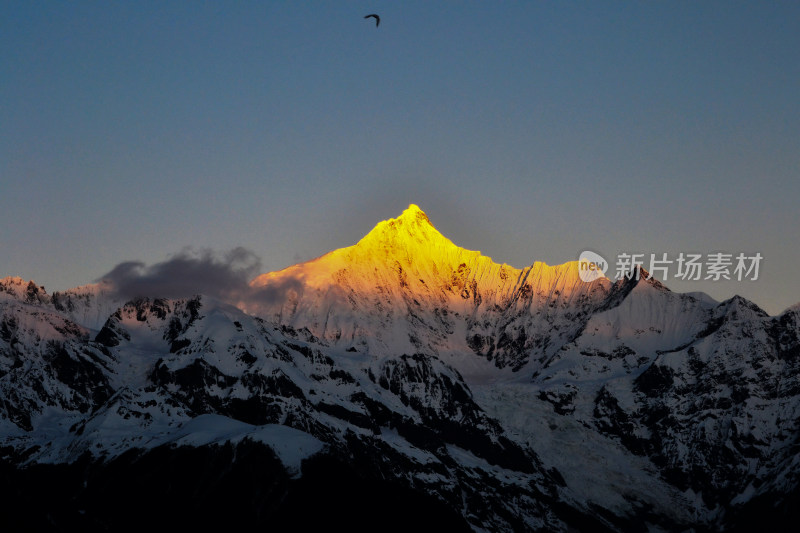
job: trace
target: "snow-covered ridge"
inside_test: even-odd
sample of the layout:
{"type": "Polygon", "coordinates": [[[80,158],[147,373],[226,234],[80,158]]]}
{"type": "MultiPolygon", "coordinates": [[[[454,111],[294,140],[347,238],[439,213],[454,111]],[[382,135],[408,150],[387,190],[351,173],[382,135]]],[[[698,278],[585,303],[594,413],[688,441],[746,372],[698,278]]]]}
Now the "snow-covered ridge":
{"type": "Polygon", "coordinates": [[[28,281],[16,276],[9,276],[4,278],[0,279],[0,301],[12,299],[29,303],[35,303],[50,302],[44,287],[38,285],[32,281],[28,281]]]}
{"type": "Polygon", "coordinates": [[[125,302],[118,296],[110,284],[102,281],[77,287],[64,291],[56,291],[52,295],[48,294],[44,287],[31,280],[24,280],[18,277],[7,277],[0,280],[0,301],[15,301],[28,304],[44,305],[62,314],[79,325],[94,331],[99,330],[111,313],[125,302]]]}

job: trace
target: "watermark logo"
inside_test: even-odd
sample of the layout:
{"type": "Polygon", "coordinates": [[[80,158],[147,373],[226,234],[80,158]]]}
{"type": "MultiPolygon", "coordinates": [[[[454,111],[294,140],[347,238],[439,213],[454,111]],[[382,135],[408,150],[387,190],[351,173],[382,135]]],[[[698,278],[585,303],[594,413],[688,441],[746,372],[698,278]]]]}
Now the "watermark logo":
{"type": "MultiPolygon", "coordinates": [[[[753,281],[758,280],[761,261],[763,257],[759,252],[752,255],[718,252],[706,254],[682,253],[671,256],[667,254],[621,253],[616,258],[614,279],[639,279],[641,269],[647,267],[646,279],[652,279],[655,273],[665,281],[671,278],[686,281],[696,281],[703,280],[718,281],[722,280],[753,281]]],[[[578,264],[580,279],[585,282],[590,282],[605,276],[610,264],[596,252],[585,251],[580,254],[578,264]]]]}
{"type": "Polygon", "coordinates": [[[578,266],[580,279],[585,282],[591,282],[599,278],[604,277],[609,265],[607,261],[603,257],[596,253],[591,251],[584,251],[579,255],[578,266]]]}

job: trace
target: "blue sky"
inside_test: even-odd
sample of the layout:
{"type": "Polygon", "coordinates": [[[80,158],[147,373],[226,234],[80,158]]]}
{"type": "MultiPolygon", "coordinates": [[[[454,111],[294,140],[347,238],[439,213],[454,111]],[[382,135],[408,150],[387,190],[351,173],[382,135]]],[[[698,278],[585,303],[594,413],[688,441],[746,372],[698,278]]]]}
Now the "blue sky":
{"type": "Polygon", "coordinates": [[[457,244],[520,268],[536,260],[559,264],[590,248],[613,262],[619,253],[762,253],[759,281],[717,282],[666,280],[667,286],[680,291],[703,290],[720,300],[740,293],[774,314],[800,300],[800,216],[800,2],[147,2],[4,2],[0,25],[0,276],[19,275],[56,290],[91,282],[125,260],[159,263],[189,247],[224,252],[242,245],[261,257],[263,270],[275,270],[354,243],[380,220],[396,216],[410,203],[421,205],[438,229],[457,244]],[[380,13],[380,28],[363,15],[380,13]]]}

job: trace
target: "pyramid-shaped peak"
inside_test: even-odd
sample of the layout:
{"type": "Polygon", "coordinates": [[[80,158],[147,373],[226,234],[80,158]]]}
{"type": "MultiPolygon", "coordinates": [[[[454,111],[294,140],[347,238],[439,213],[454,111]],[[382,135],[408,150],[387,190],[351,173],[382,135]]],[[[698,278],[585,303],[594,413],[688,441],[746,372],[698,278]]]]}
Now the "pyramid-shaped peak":
{"type": "Polygon", "coordinates": [[[456,261],[455,266],[468,260],[460,256],[465,253],[471,257],[481,253],[461,249],[437,230],[423,211],[416,204],[412,204],[397,217],[379,222],[372,230],[355,245],[335,254],[346,254],[350,261],[371,265],[380,262],[387,262],[393,266],[397,260],[403,265],[418,264],[433,264],[444,265],[456,261]]]}
{"type": "Polygon", "coordinates": [[[424,211],[417,205],[412,203],[401,214],[396,220],[406,221],[410,222],[414,221],[428,223],[426,224],[432,225],[428,217],[424,211]]]}
{"type": "Polygon", "coordinates": [[[417,213],[422,213],[423,215],[425,214],[422,210],[417,204],[411,203],[403,212],[400,217],[405,216],[412,215],[416,216],[417,213]]]}
{"type": "Polygon", "coordinates": [[[385,220],[377,224],[369,234],[360,243],[379,241],[384,242],[388,240],[394,243],[398,240],[411,239],[417,241],[439,240],[444,238],[432,224],[425,212],[417,204],[411,204],[396,218],[385,220]]]}

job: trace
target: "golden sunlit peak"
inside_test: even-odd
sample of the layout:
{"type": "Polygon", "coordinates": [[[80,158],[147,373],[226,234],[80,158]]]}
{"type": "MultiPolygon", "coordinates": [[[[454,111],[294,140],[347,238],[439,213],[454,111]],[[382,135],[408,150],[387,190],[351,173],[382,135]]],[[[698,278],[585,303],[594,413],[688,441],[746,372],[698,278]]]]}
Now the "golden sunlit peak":
{"type": "Polygon", "coordinates": [[[412,204],[396,218],[385,220],[379,223],[363,238],[359,242],[351,252],[361,256],[368,256],[373,257],[377,254],[381,256],[393,256],[399,253],[404,257],[413,258],[418,261],[428,256],[435,250],[440,254],[443,250],[457,248],[433,226],[425,213],[416,204],[412,204]]]}
{"type": "Polygon", "coordinates": [[[425,213],[421,209],[418,205],[411,203],[408,208],[404,210],[398,219],[408,219],[415,220],[419,219],[430,223],[430,221],[425,213]]]}
{"type": "Polygon", "coordinates": [[[394,233],[400,231],[416,233],[420,232],[425,233],[431,231],[438,233],[425,213],[415,204],[410,204],[399,216],[379,222],[365,238],[388,232],[394,233]]]}

